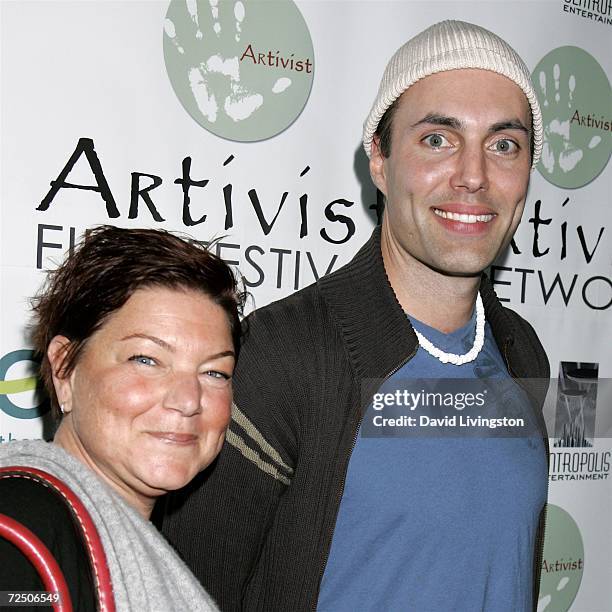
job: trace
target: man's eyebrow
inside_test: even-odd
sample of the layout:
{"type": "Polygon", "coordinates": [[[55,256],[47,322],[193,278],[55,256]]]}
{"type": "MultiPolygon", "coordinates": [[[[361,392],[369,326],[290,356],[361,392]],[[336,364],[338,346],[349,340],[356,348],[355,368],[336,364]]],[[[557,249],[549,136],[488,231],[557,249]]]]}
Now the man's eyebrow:
{"type": "MultiPolygon", "coordinates": [[[[423,124],[430,124],[449,127],[460,131],[464,126],[463,122],[454,117],[442,115],[435,113],[430,113],[411,126],[413,128],[423,124]]],[[[494,123],[489,129],[489,133],[494,133],[505,130],[519,130],[529,135],[531,131],[518,119],[510,119],[494,123]]]]}
{"type": "Polygon", "coordinates": [[[430,124],[444,126],[459,130],[463,127],[462,122],[458,119],[454,117],[451,117],[434,113],[429,113],[410,127],[414,127],[413,128],[423,124],[430,124]]]}
{"type": "Polygon", "coordinates": [[[529,136],[530,130],[518,119],[511,119],[498,122],[492,125],[489,130],[490,133],[493,133],[506,130],[519,130],[523,132],[529,136]]]}

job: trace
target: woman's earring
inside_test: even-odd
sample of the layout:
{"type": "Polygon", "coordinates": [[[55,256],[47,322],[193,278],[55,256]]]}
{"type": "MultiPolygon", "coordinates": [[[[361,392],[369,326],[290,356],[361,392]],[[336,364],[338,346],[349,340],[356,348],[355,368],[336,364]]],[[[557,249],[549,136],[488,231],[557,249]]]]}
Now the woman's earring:
{"type": "Polygon", "coordinates": [[[62,414],[65,414],[65,408],[63,403],[61,404],[60,405],[60,410],[62,414]]]}

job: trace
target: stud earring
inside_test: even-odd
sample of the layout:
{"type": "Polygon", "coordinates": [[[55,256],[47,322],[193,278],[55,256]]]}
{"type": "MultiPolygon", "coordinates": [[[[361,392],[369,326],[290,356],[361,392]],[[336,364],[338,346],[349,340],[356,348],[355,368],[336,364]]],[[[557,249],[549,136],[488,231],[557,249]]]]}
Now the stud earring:
{"type": "Polygon", "coordinates": [[[60,410],[62,414],[65,414],[65,408],[63,403],[61,403],[60,406],[60,410]]]}

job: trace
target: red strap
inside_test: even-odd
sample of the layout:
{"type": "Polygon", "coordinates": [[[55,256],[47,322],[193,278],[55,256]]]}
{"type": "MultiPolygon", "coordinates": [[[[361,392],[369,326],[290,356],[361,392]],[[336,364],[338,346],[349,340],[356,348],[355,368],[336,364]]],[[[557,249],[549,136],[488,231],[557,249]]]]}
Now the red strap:
{"type": "Polygon", "coordinates": [[[59,602],[51,602],[55,612],[73,612],[70,594],[63,573],[53,555],[41,540],[30,530],[22,524],[7,515],[0,514],[0,535],[13,544],[19,549],[35,568],[39,575],[46,591],[59,594],[59,602]]]}
{"type": "Polygon", "coordinates": [[[115,612],[115,605],[109,568],[103,546],[96,527],[89,513],[81,501],[66,484],[54,476],[40,469],[22,466],[8,466],[0,469],[0,478],[8,478],[13,477],[30,478],[50,487],[58,493],[70,507],[80,526],[86,548],[92,565],[99,602],[100,612],[115,612]]]}

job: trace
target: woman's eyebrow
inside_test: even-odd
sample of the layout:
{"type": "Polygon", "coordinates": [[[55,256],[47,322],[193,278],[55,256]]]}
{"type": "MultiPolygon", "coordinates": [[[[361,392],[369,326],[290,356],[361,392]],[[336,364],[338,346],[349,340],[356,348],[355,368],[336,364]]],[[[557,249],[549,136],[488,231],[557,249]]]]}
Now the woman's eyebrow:
{"type": "Polygon", "coordinates": [[[125,341],[131,339],[137,338],[149,340],[153,342],[163,348],[169,351],[174,352],[175,348],[163,340],[157,337],[148,334],[140,333],[135,333],[121,338],[121,341],[125,341]]]}
{"type": "MultiPolygon", "coordinates": [[[[130,339],[139,338],[149,340],[161,347],[169,351],[174,353],[175,349],[174,347],[158,337],[142,333],[134,333],[122,338],[121,341],[125,341],[130,339]]],[[[231,357],[235,359],[235,352],[232,350],[226,350],[214,354],[207,357],[208,360],[217,359],[225,357],[231,357]]]]}

